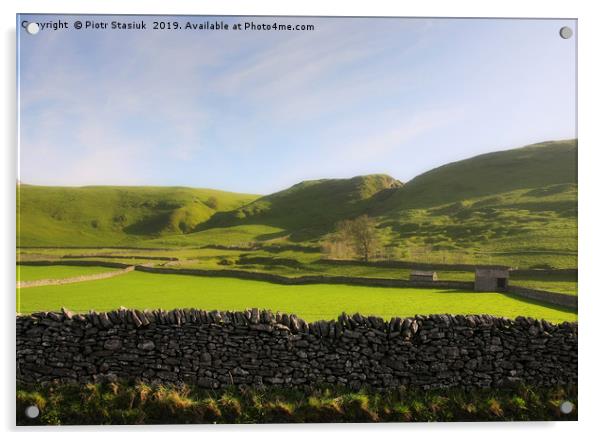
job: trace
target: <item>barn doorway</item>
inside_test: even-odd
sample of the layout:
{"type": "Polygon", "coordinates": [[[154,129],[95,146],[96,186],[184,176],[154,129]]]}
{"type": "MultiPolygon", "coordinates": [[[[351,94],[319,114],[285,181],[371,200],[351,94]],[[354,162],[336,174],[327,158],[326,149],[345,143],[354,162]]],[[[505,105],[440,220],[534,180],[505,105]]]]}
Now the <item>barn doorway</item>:
{"type": "Polygon", "coordinates": [[[507,278],[497,278],[497,288],[503,290],[505,290],[507,287],[507,278]]]}

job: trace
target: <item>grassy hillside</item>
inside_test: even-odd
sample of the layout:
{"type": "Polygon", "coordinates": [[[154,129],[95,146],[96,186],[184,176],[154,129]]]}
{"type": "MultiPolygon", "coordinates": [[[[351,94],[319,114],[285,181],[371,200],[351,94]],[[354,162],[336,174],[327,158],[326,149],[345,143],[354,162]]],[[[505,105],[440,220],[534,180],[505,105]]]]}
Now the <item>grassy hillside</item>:
{"type": "Polygon", "coordinates": [[[316,248],[338,220],[353,218],[365,213],[378,220],[389,258],[452,263],[487,263],[526,267],[577,267],[577,140],[567,140],[542,143],[516,149],[486,154],[442,166],[416,177],[405,185],[387,175],[358,176],[350,179],[329,179],[305,181],[279,192],[264,197],[202,189],[146,187],[98,187],[68,188],[21,185],[19,189],[20,218],[17,243],[22,246],[122,246],[173,247],[215,245],[241,246],[255,242],[310,245],[316,248]]]}
{"type": "Polygon", "coordinates": [[[506,193],[516,190],[542,188],[560,184],[577,184],[577,144],[575,140],[545,142],[515,149],[485,154],[439,167],[418,176],[410,181],[399,191],[386,202],[389,209],[402,208],[424,208],[442,205],[465,200],[506,193]]]}
{"type": "Polygon", "coordinates": [[[358,176],[350,179],[326,179],[301,182],[287,189],[261,198],[232,212],[219,213],[206,223],[203,228],[258,224],[283,229],[282,235],[290,234],[293,240],[313,238],[331,229],[336,221],[353,217],[370,210],[375,201],[383,201],[402,187],[402,183],[389,176],[379,175],[358,176]]]}
{"type": "Polygon", "coordinates": [[[469,262],[475,261],[532,267],[540,266],[577,267],[577,144],[575,140],[543,143],[516,149],[483,155],[437,168],[413,179],[377,208],[381,216],[383,229],[387,231],[390,243],[403,251],[405,258],[422,259],[429,255],[433,258],[445,258],[445,254],[468,255],[469,262]]]}
{"type": "Polygon", "coordinates": [[[50,187],[25,185],[18,185],[17,202],[18,223],[17,228],[17,243],[21,246],[86,246],[134,244],[145,238],[182,234],[192,231],[219,211],[235,209],[253,200],[258,196],[205,189],[197,189],[178,187],[125,187],[103,186],[77,187],[50,187]]]}
{"type": "Polygon", "coordinates": [[[399,209],[386,214],[381,225],[389,238],[390,244],[401,250],[403,258],[458,263],[486,263],[525,267],[577,267],[577,184],[560,184],[539,188],[518,190],[480,198],[468,199],[438,207],[418,209],[399,209]]]}
{"type": "MultiPolygon", "coordinates": [[[[386,175],[362,176],[347,180],[320,180],[301,183],[281,192],[261,198],[233,212],[219,213],[203,226],[204,232],[182,237],[187,242],[204,242],[214,229],[207,229],[219,225],[219,231],[227,230],[234,225],[238,228],[256,228],[255,240],[282,240],[319,242],[324,233],[329,232],[337,220],[354,217],[364,213],[378,218],[388,251],[395,258],[435,262],[504,264],[523,267],[577,267],[577,181],[576,170],[577,140],[541,143],[521,148],[487,154],[443,166],[416,177],[404,185],[386,175]],[[271,230],[260,233],[256,229],[268,226],[271,230]]],[[[245,241],[253,241],[250,233],[245,241]]]]}

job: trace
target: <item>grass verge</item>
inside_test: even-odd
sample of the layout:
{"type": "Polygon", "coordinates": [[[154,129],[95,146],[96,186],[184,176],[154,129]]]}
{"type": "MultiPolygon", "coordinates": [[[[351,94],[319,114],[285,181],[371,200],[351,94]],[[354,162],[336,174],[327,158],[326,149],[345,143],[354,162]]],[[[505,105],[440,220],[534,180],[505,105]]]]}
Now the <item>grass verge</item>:
{"type": "Polygon", "coordinates": [[[426,391],[402,388],[386,392],[352,391],[344,388],[318,387],[308,391],[275,388],[210,391],[187,385],[170,386],[141,383],[110,383],[106,384],[18,386],[16,399],[17,425],[163,424],[248,423],[305,423],[368,422],[549,421],[577,420],[577,387],[573,386],[541,389],[522,386],[515,389],[487,389],[471,390],[455,389],[426,391]],[[27,418],[25,411],[29,405],[36,405],[40,410],[40,415],[34,419],[27,418]],[[563,414],[559,408],[563,401],[571,401],[575,405],[571,414],[563,414]]]}

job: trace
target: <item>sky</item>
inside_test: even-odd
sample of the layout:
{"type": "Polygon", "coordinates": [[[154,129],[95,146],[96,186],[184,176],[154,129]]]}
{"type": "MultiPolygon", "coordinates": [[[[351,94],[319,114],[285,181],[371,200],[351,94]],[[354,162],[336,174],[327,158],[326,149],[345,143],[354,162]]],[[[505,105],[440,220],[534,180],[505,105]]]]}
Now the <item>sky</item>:
{"type": "Polygon", "coordinates": [[[124,185],[189,186],[267,195],[304,180],[385,173],[405,182],[434,167],[480,154],[548,140],[576,138],[576,37],[560,39],[559,28],[569,25],[576,34],[575,20],[381,18],[52,16],[19,15],[18,20],[19,181],[42,185],[124,185]],[[73,24],[77,20],[103,22],[145,21],[147,30],[75,30],[73,24]],[[230,25],[230,30],[152,30],[152,21],[195,23],[222,21],[230,25]],[[235,23],[313,24],[314,31],[231,30],[235,23]],[[70,29],[44,29],[32,36],[20,25],[24,20],[41,23],[67,21],[70,29]]]}

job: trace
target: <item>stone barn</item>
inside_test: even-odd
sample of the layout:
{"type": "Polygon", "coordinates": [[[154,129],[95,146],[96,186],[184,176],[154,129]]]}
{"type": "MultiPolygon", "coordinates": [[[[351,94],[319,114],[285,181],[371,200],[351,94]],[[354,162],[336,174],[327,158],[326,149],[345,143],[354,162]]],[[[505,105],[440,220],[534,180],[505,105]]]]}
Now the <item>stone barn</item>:
{"type": "Polygon", "coordinates": [[[436,281],[438,280],[437,273],[433,271],[426,271],[412,270],[410,274],[410,281],[418,281],[429,282],[436,281]]]}
{"type": "Polygon", "coordinates": [[[475,273],[475,291],[486,292],[506,291],[508,287],[509,275],[509,268],[487,268],[476,268],[475,273]]]}

